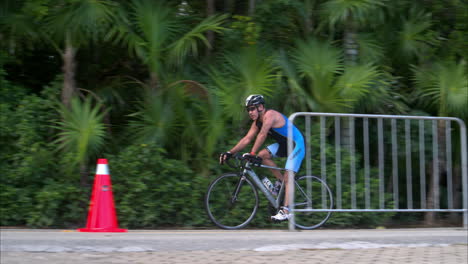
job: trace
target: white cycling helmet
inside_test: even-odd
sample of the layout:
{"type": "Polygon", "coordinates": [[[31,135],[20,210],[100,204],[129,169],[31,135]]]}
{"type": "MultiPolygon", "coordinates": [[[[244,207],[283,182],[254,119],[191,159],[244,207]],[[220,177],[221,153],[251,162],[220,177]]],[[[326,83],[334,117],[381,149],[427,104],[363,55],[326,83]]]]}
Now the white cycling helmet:
{"type": "Polygon", "coordinates": [[[245,105],[246,107],[254,105],[265,104],[265,101],[263,96],[262,95],[254,94],[255,95],[250,95],[246,98],[245,103],[245,105]]]}

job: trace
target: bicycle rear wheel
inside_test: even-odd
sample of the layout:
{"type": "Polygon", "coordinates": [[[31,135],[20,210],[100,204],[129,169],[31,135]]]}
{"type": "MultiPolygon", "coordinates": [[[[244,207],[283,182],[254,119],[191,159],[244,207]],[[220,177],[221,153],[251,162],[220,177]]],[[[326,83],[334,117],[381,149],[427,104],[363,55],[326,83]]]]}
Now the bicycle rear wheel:
{"type": "Polygon", "coordinates": [[[210,220],[219,227],[225,229],[239,229],[244,227],[252,220],[256,213],[258,208],[258,192],[252,183],[246,178],[241,178],[237,173],[228,173],[220,176],[213,181],[208,188],[205,198],[205,207],[210,220]]]}
{"type": "MultiPolygon", "coordinates": [[[[309,209],[333,209],[333,198],[331,190],[324,181],[314,176],[301,176],[296,180],[295,191],[295,201],[294,210],[309,209]]],[[[297,228],[306,229],[314,229],[322,226],[329,218],[332,212],[303,211],[294,211],[295,224],[297,228]]]]}

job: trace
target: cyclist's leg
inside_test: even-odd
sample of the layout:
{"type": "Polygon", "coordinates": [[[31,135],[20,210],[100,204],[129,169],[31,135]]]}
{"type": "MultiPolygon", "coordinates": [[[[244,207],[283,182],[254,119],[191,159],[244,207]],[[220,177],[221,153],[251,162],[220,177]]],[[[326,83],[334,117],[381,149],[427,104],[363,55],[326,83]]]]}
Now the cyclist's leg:
{"type": "MultiPolygon", "coordinates": [[[[288,210],[289,202],[289,196],[290,198],[289,189],[289,174],[287,170],[284,174],[283,179],[284,177],[285,194],[284,201],[283,205],[284,205],[286,211],[290,211],[288,210]]],[[[293,176],[293,178],[295,174],[294,172],[293,176]]]]}
{"type": "Polygon", "coordinates": [[[293,171],[293,179],[295,175],[299,170],[305,155],[305,151],[304,144],[298,144],[296,143],[294,148],[291,154],[288,158],[285,167],[287,170],[284,174],[285,190],[285,194],[284,205],[286,212],[289,204],[289,199],[290,195],[289,190],[289,171],[293,171]]]}
{"type": "MultiPolygon", "coordinates": [[[[275,156],[278,149],[278,142],[274,144],[270,145],[266,148],[260,151],[258,155],[258,156],[262,158],[263,162],[262,163],[267,166],[278,167],[272,159],[275,156]]],[[[283,176],[279,170],[275,170],[271,169],[270,170],[275,177],[279,180],[283,180],[283,176]]]]}

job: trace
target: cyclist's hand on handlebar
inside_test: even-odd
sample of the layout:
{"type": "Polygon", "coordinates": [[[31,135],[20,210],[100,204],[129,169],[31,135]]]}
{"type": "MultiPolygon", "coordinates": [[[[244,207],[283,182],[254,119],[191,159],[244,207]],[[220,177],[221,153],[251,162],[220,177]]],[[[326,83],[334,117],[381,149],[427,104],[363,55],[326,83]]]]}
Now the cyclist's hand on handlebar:
{"type": "Polygon", "coordinates": [[[228,151],[229,152],[224,152],[220,154],[219,161],[219,163],[222,165],[223,164],[232,157],[232,153],[228,151]]]}
{"type": "Polygon", "coordinates": [[[253,155],[250,153],[246,153],[242,155],[243,158],[249,161],[255,166],[260,166],[262,163],[262,158],[258,156],[254,155],[253,155]]]}

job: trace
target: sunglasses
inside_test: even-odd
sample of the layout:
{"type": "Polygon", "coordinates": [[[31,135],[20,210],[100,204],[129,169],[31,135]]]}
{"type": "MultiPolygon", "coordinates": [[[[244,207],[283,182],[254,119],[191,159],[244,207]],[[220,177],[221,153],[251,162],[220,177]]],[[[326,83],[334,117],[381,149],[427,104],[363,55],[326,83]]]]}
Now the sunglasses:
{"type": "Polygon", "coordinates": [[[255,106],[250,106],[252,107],[248,107],[246,108],[247,112],[249,112],[253,111],[257,109],[255,106]]]}

